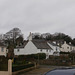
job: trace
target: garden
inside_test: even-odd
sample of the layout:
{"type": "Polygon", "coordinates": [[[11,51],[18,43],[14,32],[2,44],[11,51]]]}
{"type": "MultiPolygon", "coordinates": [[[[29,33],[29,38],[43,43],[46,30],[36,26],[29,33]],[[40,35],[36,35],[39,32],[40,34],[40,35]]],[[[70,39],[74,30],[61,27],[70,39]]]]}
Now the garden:
{"type": "Polygon", "coordinates": [[[60,66],[70,66],[75,65],[75,53],[68,53],[70,52],[66,53],[62,52],[60,56],[49,56],[49,59],[40,60],[40,64],[43,65],[47,65],[60,66]]]}
{"type": "Polygon", "coordinates": [[[17,71],[28,68],[33,67],[34,67],[36,63],[36,66],[38,64],[38,60],[43,59],[47,58],[45,57],[47,56],[43,53],[39,53],[37,54],[26,55],[22,55],[15,57],[17,58],[13,58],[15,59],[11,61],[13,61],[12,68],[13,73],[14,72],[17,71]]]}

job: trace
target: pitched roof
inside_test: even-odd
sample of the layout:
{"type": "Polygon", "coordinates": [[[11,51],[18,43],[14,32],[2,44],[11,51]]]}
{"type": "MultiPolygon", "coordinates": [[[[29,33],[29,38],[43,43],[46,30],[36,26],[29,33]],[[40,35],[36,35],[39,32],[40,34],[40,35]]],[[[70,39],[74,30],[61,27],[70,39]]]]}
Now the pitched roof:
{"type": "Polygon", "coordinates": [[[58,46],[58,45],[50,41],[47,42],[54,46],[58,46]]]}
{"type": "MultiPolygon", "coordinates": [[[[52,51],[52,48],[46,43],[48,42],[44,40],[34,39],[32,41],[35,46],[39,49],[51,49],[52,51]]],[[[28,42],[29,41],[24,41],[24,45],[20,46],[15,47],[17,48],[24,48],[28,42]]]]}
{"type": "Polygon", "coordinates": [[[45,40],[37,39],[33,39],[32,41],[37,48],[40,49],[52,49],[47,43],[45,40]]]}
{"type": "Polygon", "coordinates": [[[20,46],[15,47],[17,48],[24,48],[28,42],[29,41],[24,41],[24,44],[20,46]]]}

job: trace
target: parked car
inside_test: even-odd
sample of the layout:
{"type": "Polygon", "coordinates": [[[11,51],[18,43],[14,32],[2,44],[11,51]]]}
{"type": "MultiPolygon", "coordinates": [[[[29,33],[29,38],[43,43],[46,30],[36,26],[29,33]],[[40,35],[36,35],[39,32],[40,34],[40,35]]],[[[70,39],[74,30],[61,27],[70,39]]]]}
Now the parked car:
{"type": "Polygon", "coordinates": [[[43,75],[75,75],[75,68],[60,68],[58,69],[57,69],[50,71],[43,75]]]}

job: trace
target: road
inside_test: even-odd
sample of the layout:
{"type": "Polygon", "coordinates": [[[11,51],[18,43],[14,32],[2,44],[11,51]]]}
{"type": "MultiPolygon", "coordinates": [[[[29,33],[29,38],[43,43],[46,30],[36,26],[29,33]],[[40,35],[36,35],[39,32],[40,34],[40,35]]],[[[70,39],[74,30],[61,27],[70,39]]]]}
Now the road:
{"type": "Polygon", "coordinates": [[[28,72],[24,72],[17,74],[20,75],[42,75],[47,72],[57,67],[47,66],[48,65],[44,66],[40,66],[39,68],[32,70],[28,72]]]}

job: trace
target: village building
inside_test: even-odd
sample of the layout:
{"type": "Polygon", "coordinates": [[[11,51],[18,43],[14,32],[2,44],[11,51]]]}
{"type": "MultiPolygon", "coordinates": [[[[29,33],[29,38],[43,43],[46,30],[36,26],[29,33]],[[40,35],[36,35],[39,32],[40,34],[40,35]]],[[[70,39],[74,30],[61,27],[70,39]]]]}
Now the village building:
{"type": "Polygon", "coordinates": [[[61,52],[70,52],[74,50],[75,50],[75,46],[71,44],[71,41],[68,45],[68,42],[67,44],[65,40],[64,45],[63,43],[60,49],[61,52]]]}
{"type": "Polygon", "coordinates": [[[0,42],[0,56],[5,56],[6,58],[7,54],[7,48],[4,44],[0,42]]]}
{"type": "Polygon", "coordinates": [[[31,54],[44,53],[46,54],[46,59],[50,57],[49,56],[51,53],[52,48],[48,45],[47,41],[38,39],[32,39],[32,34],[30,32],[30,34],[27,41],[25,41],[23,46],[16,47],[14,50],[14,54],[17,55],[27,55],[31,54]]]}
{"type": "Polygon", "coordinates": [[[60,47],[55,43],[57,42],[54,42],[48,41],[48,45],[54,50],[51,50],[50,55],[57,56],[61,55],[60,54],[60,47]]]}

